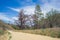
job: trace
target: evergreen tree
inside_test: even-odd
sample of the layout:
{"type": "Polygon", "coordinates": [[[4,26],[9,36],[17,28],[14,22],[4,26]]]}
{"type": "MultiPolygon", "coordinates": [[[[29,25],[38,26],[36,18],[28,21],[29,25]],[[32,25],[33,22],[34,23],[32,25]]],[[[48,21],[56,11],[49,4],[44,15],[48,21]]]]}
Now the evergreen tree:
{"type": "Polygon", "coordinates": [[[40,6],[41,5],[36,5],[35,10],[35,14],[33,15],[34,17],[33,16],[34,20],[33,18],[34,22],[35,28],[40,28],[40,24],[39,23],[41,19],[43,14],[42,13],[40,6]]]}

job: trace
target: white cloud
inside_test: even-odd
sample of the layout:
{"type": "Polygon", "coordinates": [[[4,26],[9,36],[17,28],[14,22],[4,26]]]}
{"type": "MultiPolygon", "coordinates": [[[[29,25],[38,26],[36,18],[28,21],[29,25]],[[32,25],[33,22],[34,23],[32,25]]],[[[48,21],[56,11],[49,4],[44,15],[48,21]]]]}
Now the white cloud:
{"type": "Polygon", "coordinates": [[[35,6],[35,3],[33,3],[33,0],[14,0],[16,1],[21,5],[27,5],[32,4],[30,5],[34,4],[35,6]]]}
{"type": "Polygon", "coordinates": [[[60,10],[60,0],[43,0],[41,1],[45,4],[41,5],[42,10],[44,14],[45,16],[46,14],[46,13],[52,9],[52,8],[58,10],[60,10]]]}
{"type": "Polygon", "coordinates": [[[18,17],[15,16],[11,18],[7,17],[8,16],[4,14],[6,13],[0,13],[0,20],[2,20],[8,23],[9,23],[9,22],[13,24],[15,21],[16,20],[18,20],[18,17]]]}
{"type": "Polygon", "coordinates": [[[14,22],[14,20],[10,18],[8,18],[5,14],[1,13],[0,14],[0,20],[5,20],[3,21],[10,22],[8,21],[13,22],[14,22]]]}
{"type": "MultiPolygon", "coordinates": [[[[53,9],[60,10],[60,0],[41,0],[44,4],[41,5],[42,12],[44,13],[45,16],[47,12],[50,11],[53,8],[53,9]]],[[[14,11],[16,11],[16,12],[20,12],[21,9],[24,9],[25,12],[25,14],[34,14],[34,10],[35,10],[35,5],[32,6],[30,5],[30,6],[21,7],[21,8],[11,8],[10,6],[9,8],[14,11]]],[[[30,1],[30,0],[27,0],[30,1]]],[[[32,1],[32,0],[31,1],[32,1]]],[[[40,1],[40,0],[39,0],[40,1]]]]}
{"type": "Polygon", "coordinates": [[[15,8],[7,7],[10,9],[17,12],[20,12],[21,9],[24,9],[25,14],[31,15],[29,14],[34,14],[35,6],[27,6],[25,7],[19,8],[15,8]]]}
{"type": "Polygon", "coordinates": [[[1,13],[0,14],[0,19],[9,20],[6,16],[7,15],[5,15],[1,13]]]}
{"type": "Polygon", "coordinates": [[[50,6],[51,8],[51,6],[56,9],[59,8],[60,8],[60,0],[43,0],[41,1],[45,4],[43,5],[50,6]],[[49,5],[46,5],[47,4],[49,5]]]}
{"type": "Polygon", "coordinates": [[[8,8],[17,12],[21,11],[20,10],[20,8],[14,8],[8,7],[8,8]]]}
{"type": "Polygon", "coordinates": [[[50,11],[53,7],[54,9],[54,7],[47,4],[45,4],[41,6],[42,11],[44,14],[45,16],[47,12],[50,11]]]}
{"type": "Polygon", "coordinates": [[[25,12],[25,14],[34,14],[35,6],[28,6],[23,8],[25,12]]]}
{"type": "Polygon", "coordinates": [[[50,4],[54,6],[60,6],[60,0],[49,0],[51,1],[50,4]]]}
{"type": "Polygon", "coordinates": [[[18,20],[18,17],[12,17],[13,20],[18,20]]]}
{"type": "Polygon", "coordinates": [[[53,5],[54,3],[54,5],[59,4],[60,6],[60,0],[41,0],[41,2],[46,3],[53,5]]]}

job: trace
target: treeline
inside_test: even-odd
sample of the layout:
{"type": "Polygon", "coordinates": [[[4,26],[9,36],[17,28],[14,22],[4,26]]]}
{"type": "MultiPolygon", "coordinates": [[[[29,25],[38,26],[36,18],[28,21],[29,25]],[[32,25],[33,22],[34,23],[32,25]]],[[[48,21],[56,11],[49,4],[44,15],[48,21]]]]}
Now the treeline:
{"type": "MultiPolygon", "coordinates": [[[[42,13],[42,11],[40,7],[40,5],[36,5],[35,9],[34,14],[30,13],[33,15],[28,15],[24,14],[24,10],[22,9],[19,14],[18,16],[18,20],[15,20],[16,26],[20,28],[18,29],[34,29],[47,28],[60,27],[60,12],[56,10],[52,9],[48,12],[46,14],[44,18],[44,13],[42,13]]],[[[29,14],[29,13],[28,12],[28,14],[29,14]]]]}

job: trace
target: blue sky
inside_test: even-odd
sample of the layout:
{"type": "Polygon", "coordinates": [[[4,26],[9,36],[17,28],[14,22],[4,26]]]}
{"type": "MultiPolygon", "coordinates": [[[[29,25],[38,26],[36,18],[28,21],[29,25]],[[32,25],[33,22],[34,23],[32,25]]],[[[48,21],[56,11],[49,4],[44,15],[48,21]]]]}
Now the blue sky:
{"type": "Polygon", "coordinates": [[[53,8],[57,10],[60,10],[60,0],[0,0],[0,20],[5,20],[7,23],[9,21],[14,22],[13,18],[14,19],[18,20],[17,19],[17,16],[20,10],[23,9],[24,9],[26,14],[33,14],[34,12],[34,11],[36,4],[39,4],[41,7],[41,9],[45,16],[46,12],[47,12],[53,8]]]}

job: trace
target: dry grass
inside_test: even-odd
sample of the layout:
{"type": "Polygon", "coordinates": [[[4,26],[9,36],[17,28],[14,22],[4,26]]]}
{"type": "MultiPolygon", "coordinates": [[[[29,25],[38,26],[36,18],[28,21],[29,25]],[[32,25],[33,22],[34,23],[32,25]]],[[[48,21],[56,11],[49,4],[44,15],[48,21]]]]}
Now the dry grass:
{"type": "MultiPolygon", "coordinates": [[[[59,38],[60,38],[60,28],[48,28],[44,29],[40,29],[30,30],[19,30],[19,32],[29,33],[33,34],[36,34],[48,36],[59,38]]],[[[17,29],[16,31],[18,31],[17,29]]]]}
{"type": "Polygon", "coordinates": [[[1,30],[2,34],[0,34],[0,40],[8,40],[9,39],[9,35],[8,31],[2,31],[1,30]]]}
{"type": "Polygon", "coordinates": [[[8,40],[8,36],[9,35],[5,34],[1,36],[0,35],[0,40],[8,40]]]}

